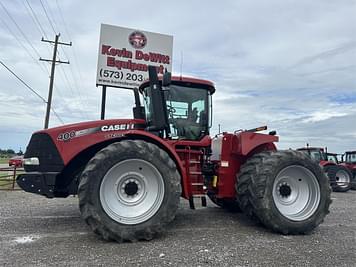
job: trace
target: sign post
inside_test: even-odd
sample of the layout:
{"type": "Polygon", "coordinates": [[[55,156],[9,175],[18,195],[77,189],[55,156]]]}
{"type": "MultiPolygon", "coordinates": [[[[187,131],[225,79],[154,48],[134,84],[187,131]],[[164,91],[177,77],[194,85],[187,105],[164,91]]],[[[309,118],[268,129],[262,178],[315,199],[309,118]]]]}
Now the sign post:
{"type": "Polygon", "coordinates": [[[105,116],[105,112],[106,96],[106,85],[103,85],[102,88],[102,96],[101,111],[101,120],[104,120],[105,116]]]}
{"type": "Polygon", "coordinates": [[[99,48],[96,86],[102,86],[101,120],[105,118],[105,113],[106,91],[107,87],[111,87],[127,89],[137,89],[142,82],[148,79],[148,65],[157,66],[157,74],[163,74],[166,68],[170,73],[172,69],[173,36],[144,31],[104,24],[101,25],[99,48]]]}

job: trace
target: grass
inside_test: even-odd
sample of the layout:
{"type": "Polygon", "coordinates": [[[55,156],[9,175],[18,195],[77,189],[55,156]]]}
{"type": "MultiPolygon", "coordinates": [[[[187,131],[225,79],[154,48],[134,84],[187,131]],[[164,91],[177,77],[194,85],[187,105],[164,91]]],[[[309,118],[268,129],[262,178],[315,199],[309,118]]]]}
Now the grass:
{"type": "Polygon", "coordinates": [[[9,158],[0,158],[0,164],[7,164],[9,160],[9,158]]]}
{"type": "Polygon", "coordinates": [[[4,181],[6,180],[0,180],[0,189],[11,189],[12,187],[12,180],[4,181]]]}
{"type": "MultiPolygon", "coordinates": [[[[11,171],[0,171],[0,190],[8,190],[12,188],[13,176],[13,171],[9,170],[11,171]]],[[[16,171],[16,176],[22,173],[24,173],[23,169],[20,169],[22,170],[16,171]]],[[[15,183],[15,189],[18,189],[16,182],[15,183]]]]}

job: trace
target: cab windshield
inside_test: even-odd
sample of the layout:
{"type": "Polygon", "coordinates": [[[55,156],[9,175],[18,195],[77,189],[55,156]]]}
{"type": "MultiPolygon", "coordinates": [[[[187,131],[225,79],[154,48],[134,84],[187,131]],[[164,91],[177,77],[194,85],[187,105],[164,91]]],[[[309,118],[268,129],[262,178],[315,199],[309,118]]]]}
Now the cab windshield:
{"type": "Polygon", "coordinates": [[[321,151],[310,151],[310,157],[314,160],[318,162],[320,162],[322,160],[322,156],[320,152],[321,151]]]}
{"type": "MultiPolygon", "coordinates": [[[[209,90],[200,88],[182,86],[173,84],[170,85],[168,90],[164,91],[166,102],[166,110],[172,139],[177,139],[198,140],[208,133],[210,125],[210,116],[209,112],[210,100],[209,90]]],[[[146,120],[150,121],[152,109],[149,94],[145,94],[144,99],[146,114],[146,120]]],[[[150,90],[149,87],[144,90],[150,90]]]]}
{"type": "Polygon", "coordinates": [[[338,164],[338,160],[336,155],[331,154],[327,154],[327,160],[331,162],[333,162],[337,164],[338,164]]]}
{"type": "Polygon", "coordinates": [[[346,162],[351,163],[356,163],[356,153],[347,153],[346,156],[346,162]]]}

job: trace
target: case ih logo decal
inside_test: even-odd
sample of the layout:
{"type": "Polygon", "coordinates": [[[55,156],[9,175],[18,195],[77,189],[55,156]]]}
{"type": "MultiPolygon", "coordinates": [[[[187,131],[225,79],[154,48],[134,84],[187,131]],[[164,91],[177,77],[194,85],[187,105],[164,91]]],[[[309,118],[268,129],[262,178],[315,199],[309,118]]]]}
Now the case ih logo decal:
{"type": "Polygon", "coordinates": [[[136,49],[142,49],[147,43],[147,39],[145,35],[142,32],[136,31],[129,35],[129,43],[136,49]]]}
{"type": "MultiPolygon", "coordinates": [[[[126,130],[134,129],[135,128],[135,124],[117,124],[113,125],[105,125],[103,126],[90,128],[76,131],[75,130],[68,132],[60,133],[57,138],[58,141],[65,141],[63,142],[69,141],[74,138],[76,138],[87,135],[99,132],[119,131],[126,130]]],[[[117,136],[111,136],[114,137],[119,137],[117,136]]]]}
{"type": "Polygon", "coordinates": [[[101,131],[107,132],[108,131],[114,131],[127,130],[134,129],[134,124],[119,124],[115,125],[106,125],[101,127],[101,131]]]}

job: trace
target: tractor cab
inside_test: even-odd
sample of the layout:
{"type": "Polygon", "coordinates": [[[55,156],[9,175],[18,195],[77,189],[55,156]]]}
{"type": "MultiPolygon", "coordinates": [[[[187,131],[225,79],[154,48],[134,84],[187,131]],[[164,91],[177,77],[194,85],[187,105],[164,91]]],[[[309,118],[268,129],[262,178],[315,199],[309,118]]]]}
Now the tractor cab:
{"type": "Polygon", "coordinates": [[[349,152],[345,152],[345,162],[349,164],[356,164],[356,151],[347,151],[349,152]]]}
{"type": "Polygon", "coordinates": [[[328,161],[328,157],[324,151],[324,149],[322,148],[312,147],[306,146],[308,147],[302,148],[297,149],[297,150],[302,152],[308,154],[310,158],[314,161],[319,163],[323,161],[328,161]]]}
{"type": "Polygon", "coordinates": [[[330,152],[326,153],[327,161],[332,162],[336,164],[340,164],[339,163],[338,155],[340,154],[332,153],[328,153],[330,152]]]}
{"type": "Polygon", "coordinates": [[[211,95],[215,92],[215,88],[212,82],[204,80],[192,78],[178,77],[170,77],[168,80],[161,77],[156,80],[154,75],[149,81],[145,82],[140,86],[139,91],[143,95],[144,103],[144,112],[148,131],[155,132],[163,138],[189,140],[199,140],[209,134],[209,130],[211,126],[211,95]]]}

